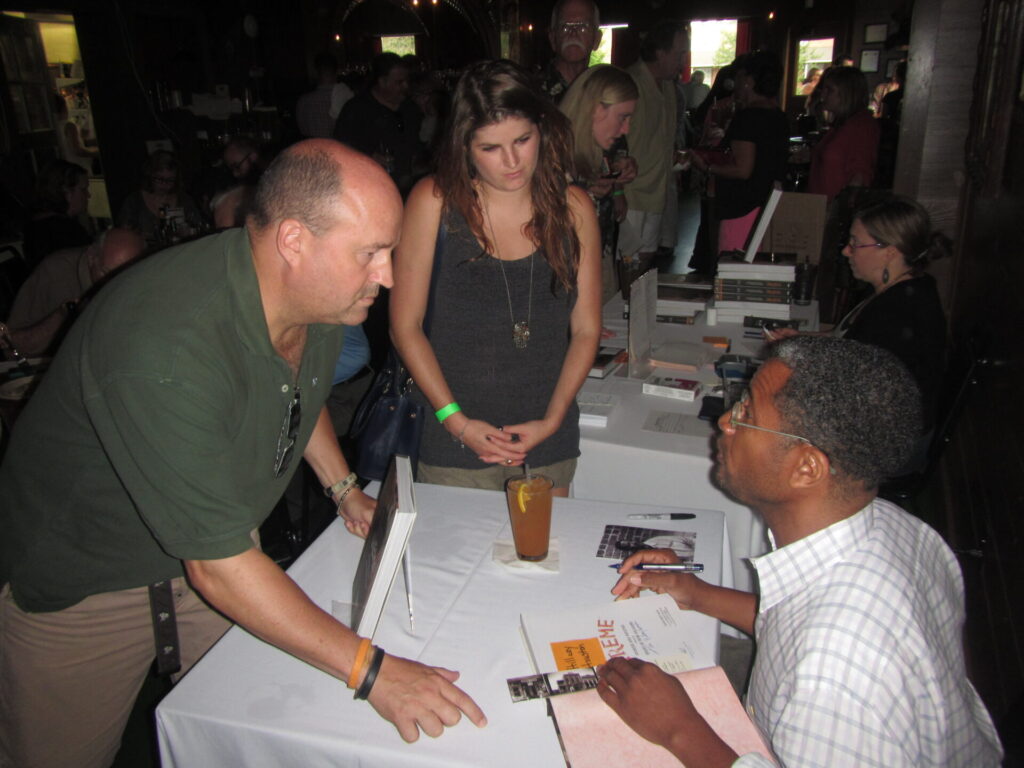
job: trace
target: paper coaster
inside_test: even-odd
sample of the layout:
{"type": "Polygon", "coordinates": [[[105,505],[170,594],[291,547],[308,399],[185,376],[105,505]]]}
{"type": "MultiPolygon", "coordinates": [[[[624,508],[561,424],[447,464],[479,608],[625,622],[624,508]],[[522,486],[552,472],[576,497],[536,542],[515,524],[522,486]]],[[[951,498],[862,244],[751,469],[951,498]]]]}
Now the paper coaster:
{"type": "Polygon", "coordinates": [[[548,557],[542,561],[524,561],[517,558],[513,542],[509,540],[496,540],[493,545],[492,560],[501,565],[512,570],[523,571],[558,573],[560,569],[559,542],[557,538],[551,538],[549,545],[548,557]]]}

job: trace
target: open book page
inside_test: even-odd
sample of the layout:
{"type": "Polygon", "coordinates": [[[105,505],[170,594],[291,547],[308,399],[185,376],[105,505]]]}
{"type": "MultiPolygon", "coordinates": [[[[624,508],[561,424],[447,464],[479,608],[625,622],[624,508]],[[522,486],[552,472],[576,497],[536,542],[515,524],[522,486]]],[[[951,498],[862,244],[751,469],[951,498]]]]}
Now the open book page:
{"type": "MultiPolygon", "coordinates": [[[[618,715],[602,701],[595,689],[549,698],[567,761],[574,768],[605,768],[610,764],[651,768],[679,768],[680,762],[665,749],[642,738],[620,719],[618,715]]],[[[739,755],[756,752],[772,758],[771,752],[759,731],[748,716],[721,667],[712,667],[675,674],[692,700],[696,709],[718,735],[739,755]]]]}
{"type": "Polygon", "coordinates": [[[666,671],[674,672],[714,665],[714,654],[700,645],[687,631],[686,611],[681,610],[667,593],[586,606],[568,607],[557,612],[526,612],[521,615],[522,633],[536,671],[541,672],[597,666],[616,656],[626,656],[651,661],[666,671]]]}

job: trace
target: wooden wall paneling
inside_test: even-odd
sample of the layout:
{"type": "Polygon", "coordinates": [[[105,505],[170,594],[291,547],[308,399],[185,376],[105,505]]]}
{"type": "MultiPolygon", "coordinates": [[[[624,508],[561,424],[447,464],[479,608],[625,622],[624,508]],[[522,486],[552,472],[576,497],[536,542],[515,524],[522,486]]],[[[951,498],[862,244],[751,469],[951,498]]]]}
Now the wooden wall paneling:
{"type": "MultiPolygon", "coordinates": [[[[928,209],[936,226],[950,236],[955,235],[960,203],[966,178],[964,147],[970,126],[970,109],[972,86],[977,65],[976,55],[963,55],[964,51],[975,52],[981,37],[982,0],[920,0],[914,8],[899,147],[893,189],[916,199],[928,209]]],[[[945,307],[949,307],[953,283],[953,264],[939,262],[932,267],[945,307]]]]}
{"type": "Polygon", "coordinates": [[[1024,324],[1024,304],[1019,297],[1024,281],[1024,153],[1017,146],[1024,131],[1024,102],[1020,97],[1024,57],[1024,0],[991,0],[984,6],[970,134],[966,143],[966,177],[957,240],[951,317],[954,346],[962,352],[975,328],[981,327],[989,339],[985,365],[943,462],[943,472],[948,539],[961,556],[969,602],[965,639],[971,676],[995,718],[1011,758],[1007,764],[1020,764],[1022,750],[1020,720],[1024,713],[1024,563],[1024,412],[1017,406],[1024,387],[1024,348],[1019,337],[1024,324]]]}

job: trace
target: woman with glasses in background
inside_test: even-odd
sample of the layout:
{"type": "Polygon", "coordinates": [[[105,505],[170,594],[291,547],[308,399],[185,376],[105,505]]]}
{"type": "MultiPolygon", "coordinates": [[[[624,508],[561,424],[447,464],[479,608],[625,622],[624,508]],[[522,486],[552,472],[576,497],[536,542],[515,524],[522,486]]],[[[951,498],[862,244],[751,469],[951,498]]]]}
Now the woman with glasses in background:
{"type": "Polygon", "coordinates": [[[202,229],[202,216],[191,198],[181,190],[178,162],[174,154],[166,150],[156,150],[147,157],[142,166],[142,187],[125,198],[115,222],[117,226],[135,230],[144,238],[150,247],[165,247],[194,234],[202,229]]]}
{"type": "MultiPolygon", "coordinates": [[[[870,285],[871,292],[843,318],[831,334],[884,348],[891,352],[907,366],[921,389],[927,426],[933,422],[944,369],[947,337],[945,319],[934,278],[924,270],[930,262],[949,254],[950,240],[932,227],[928,213],[919,203],[909,198],[887,194],[875,198],[855,212],[843,254],[849,261],[853,277],[870,285]]],[[[788,336],[795,332],[780,329],[772,332],[770,339],[788,336]]]]}
{"type": "Polygon", "coordinates": [[[869,284],[873,291],[841,321],[835,331],[836,335],[881,347],[890,351],[908,367],[921,388],[927,423],[934,415],[937,392],[942,378],[946,345],[946,323],[934,278],[925,271],[929,262],[949,254],[950,240],[932,228],[928,213],[918,202],[905,197],[892,195],[870,203],[855,212],[849,239],[842,252],[849,260],[854,277],[869,284]]]}

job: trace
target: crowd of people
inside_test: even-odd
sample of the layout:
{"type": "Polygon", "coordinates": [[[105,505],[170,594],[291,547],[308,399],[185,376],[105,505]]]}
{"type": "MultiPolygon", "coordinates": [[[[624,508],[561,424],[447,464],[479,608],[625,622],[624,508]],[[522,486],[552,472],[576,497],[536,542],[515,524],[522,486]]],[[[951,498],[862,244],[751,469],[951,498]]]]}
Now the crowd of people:
{"type": "MultiPolygon", "coordinates": [[[[384,653],[315,605],[251,538],[296,476],[301,456],[351,534],[365,536],[375,510],[339,444],[367,379],[375,335],[363,327],[383,289],[390,293],[386,327],[425,411],[418,481],[497,490],[525,464],[553,479],[555,495],[568,495],[581,449],[576,398],[599,348],[602,303],[652,260],[671,229],[678,167],[685,160],[713,180],[717,249],[740,248],[768,193],[786,174],[788,126],[777,101],[784,70],[773,52],[743,54],[706,90],[677,88],[689,44],[688,25],[668,19],[650,28],[632,67],[586,66],[601,33],[594,0],[558,0],[548,29],[554,57],[543,73],[532,73],[507,60],[467,66],[449,97],[417,63],[385,52],[371,62],[367,87],[356,94],[338,83],[335,61],[318,56],[316,86],[296,107],[299,128],[307,137],[273,156],[246,136],[229,140],[218,161],[222,180],[193,203],[172,153],[158,149],[143,164],[140,188],[125,201],[113,228],[94,240],[77,224],[87,197],[82,166],[61,162],[40,174],[40,206],[29,222],[35,267],[3,331],[54,362],[17,422],[0,469],[0,764],[109,766],[138,690],[156,654],[151,604],[162,599],[176,617],[166,671],[182,675],[233,623],[346,683],[410,742],[468,720],[482,728],[487,718],[449,670],[384,653]],[[700,96],[687,115],[700,136],[698,150],[681,154],[680,93],[700,96]]],[[[856,210],[842,252],[871,292],[826,339],[805,335],[776,341],[745,395],[719,420],[715,469],[717,484],[761,514],[773,537],[773,551],[757,560],[759,595],[709,586],[692,575],[643,573],[633,566],[672,560],[668,551],[637,552],[623,564],[616,596],[667,591],[681,608],[705,612],[758,639],[748,709],[782,765],[996,765],[1002,753],[990,718],[966,677],[960,633],[964,616],[963,583],[952,552],[929,527],[877,496],[879,484],[911,467],[934,423],[946,328],[928,261],[949,249],[918,202],[889,195],[856,210]]],[[[630,726],[689,765],[761,764],[756,756],[737,756],[710,730],[676,680],[648,664],[618,658],[602,669],[598,693],[630,726]]],[[[840,65],[826,70],[808,93],[830,127],[811,157],[812,186],[830,197],[871,184],[877,133],[862,72],[840,65]]]]}

